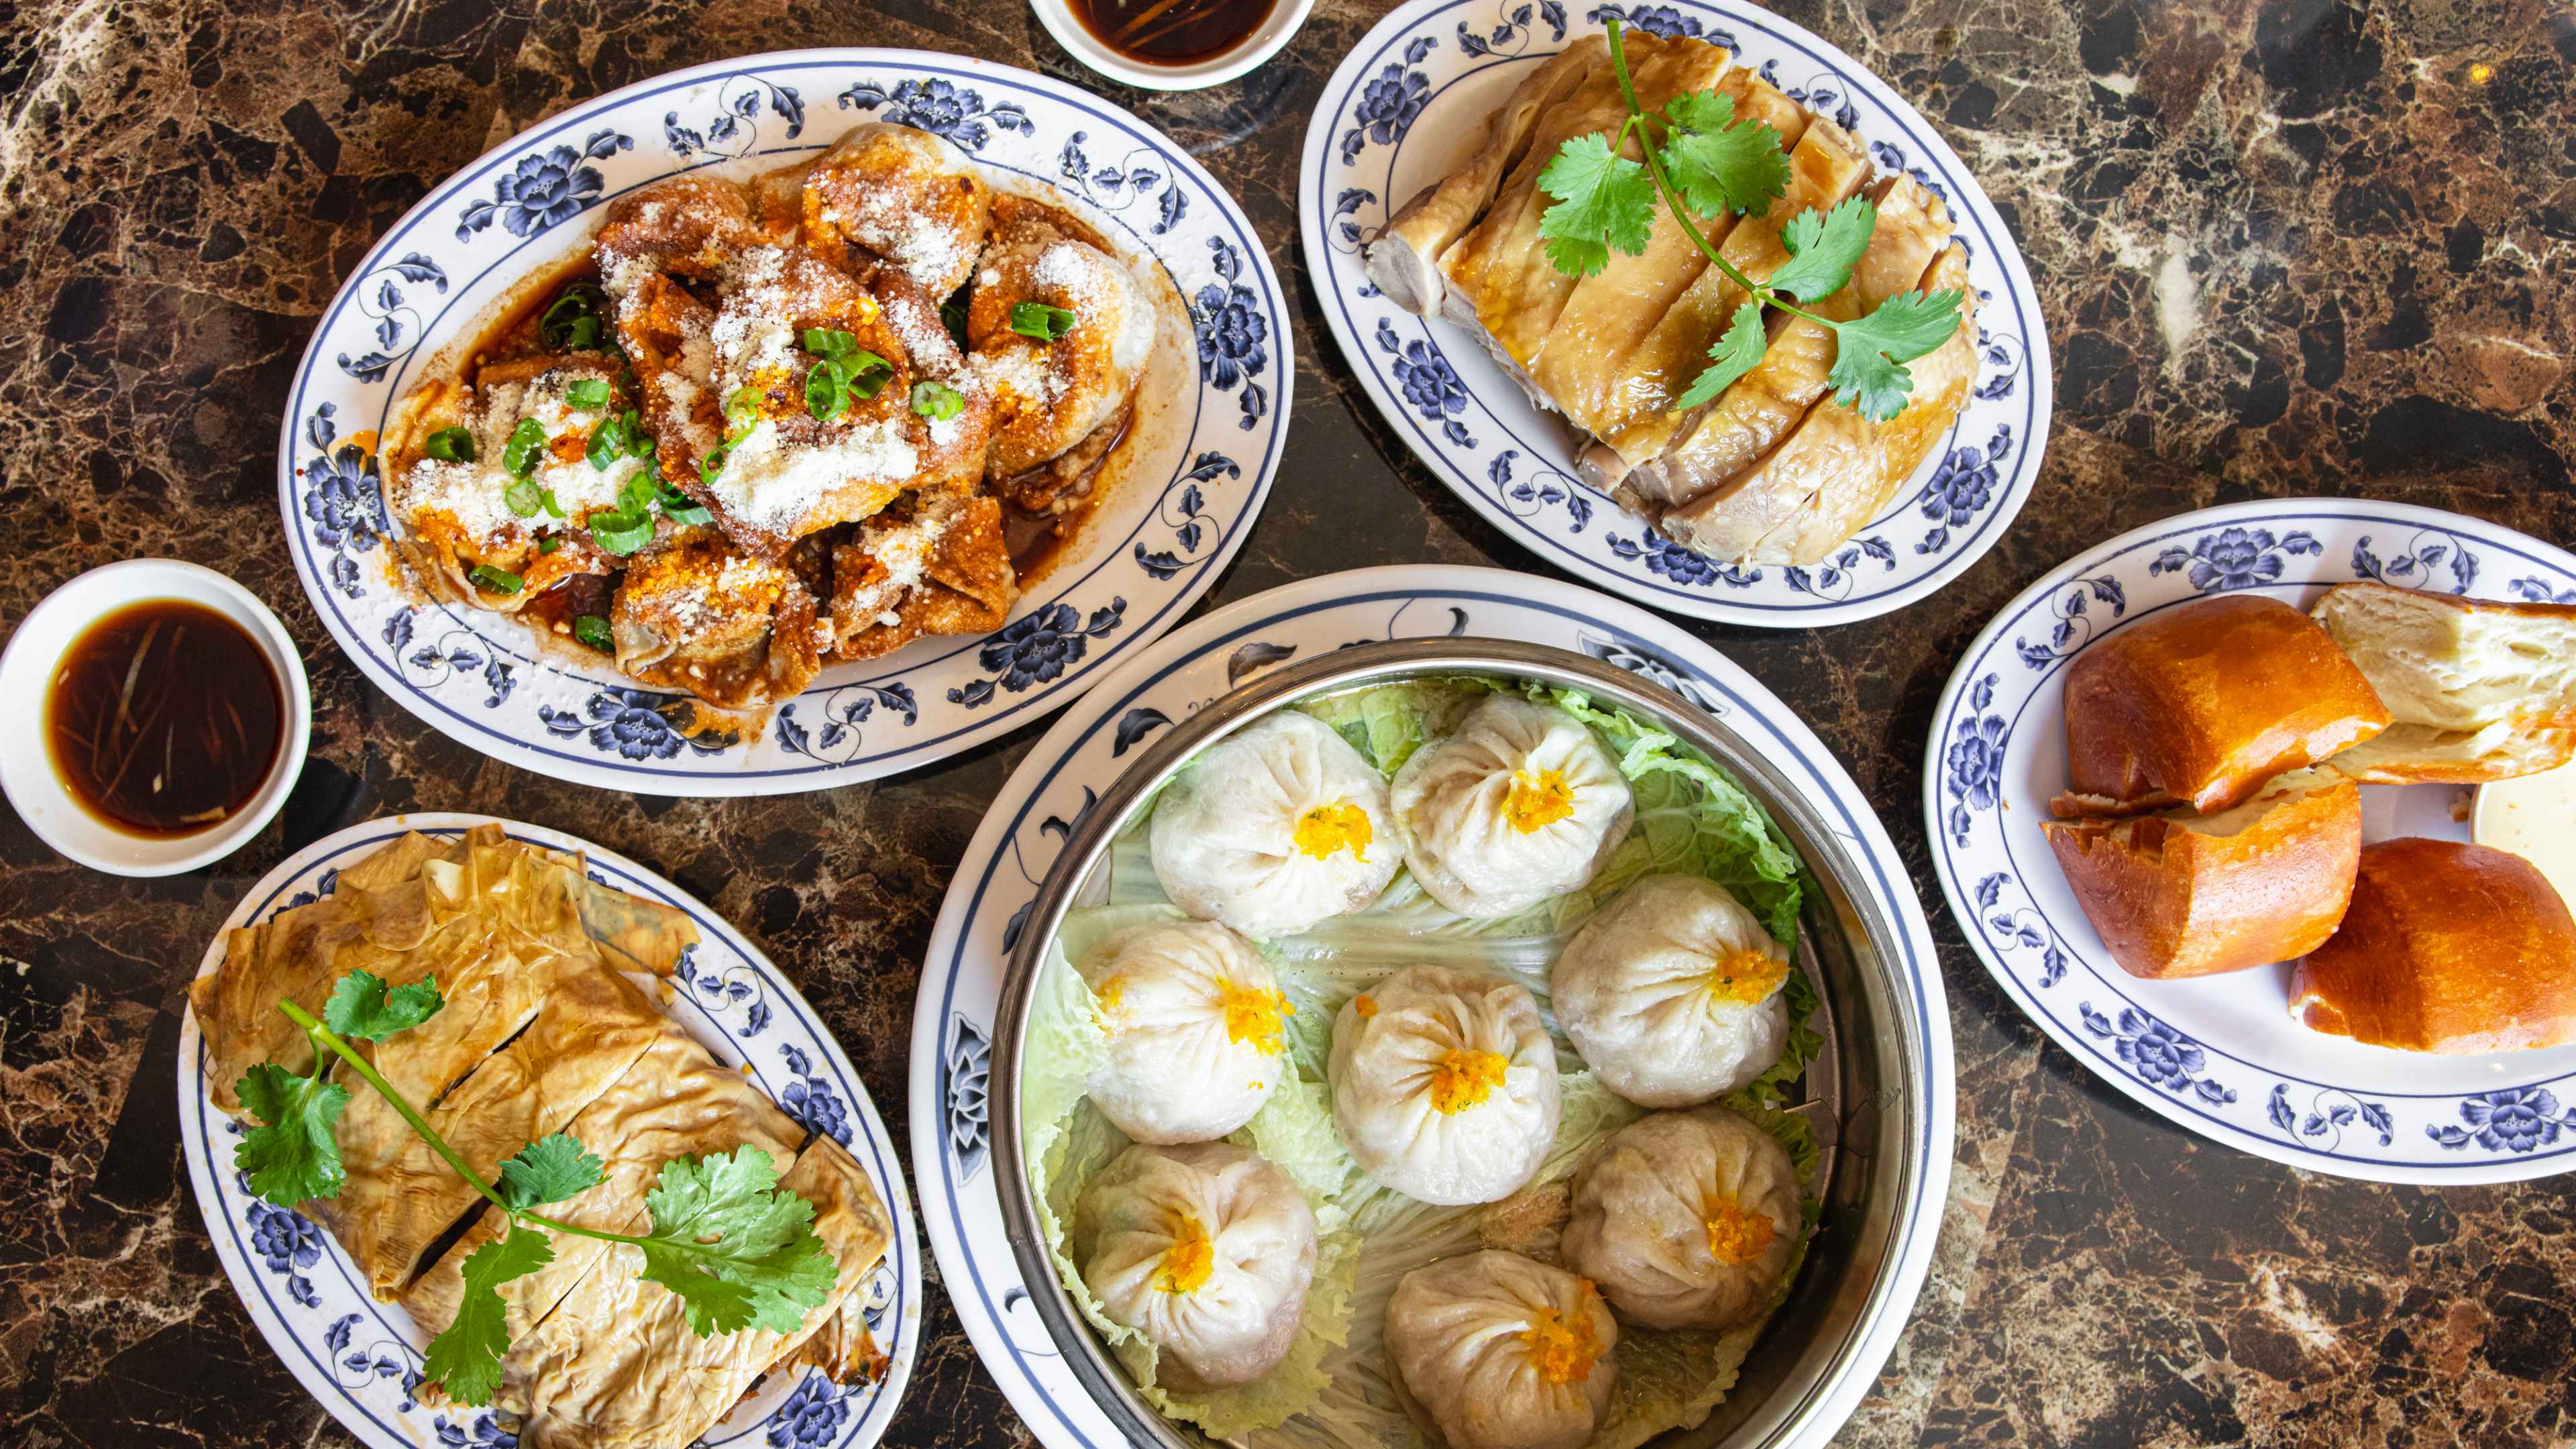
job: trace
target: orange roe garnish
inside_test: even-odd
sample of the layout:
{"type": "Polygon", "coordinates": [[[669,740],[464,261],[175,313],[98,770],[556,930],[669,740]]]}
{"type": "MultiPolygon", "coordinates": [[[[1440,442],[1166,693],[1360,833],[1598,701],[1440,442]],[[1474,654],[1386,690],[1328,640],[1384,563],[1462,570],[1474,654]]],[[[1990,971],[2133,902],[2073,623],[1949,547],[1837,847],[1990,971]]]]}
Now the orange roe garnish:
{"type": "Polygon", "coordinates": [[[1249,1043],[1267,1055],[1278,1055],[1282,1049],[1283,1017],[1294,1014],[1295,1007],[1277,990],[1246,989],[1228,985],[1222,989],[1221,999],[1229,1040],[1239,1044],[1249,1043]]]}
{"type": "Polygon", "coordinates": [[[1193,1215],[1175,1212],[1171,1225],[1172,1246],[1163,1252],[1154,1285],[1167,1294],[1182,1294],[1194,1292],[1208,1282],[1213,1273],[1213,1246],[1204,1228],[1193,1215]]]}
{"type": "Polygon", "coordinates": [[[1344,849],[1350,850],[1356,860],[1365,862],[1367,849],[1373,840],[1373,829],[1367,813],[1355,803],[1343,801],[1310,809],[1299,817],[1292,834],[1293,843],[1300,852],[1320,861],[1344,849]]]}
{"type": "Polygon", "coordinates": [[[1746,1211],[1733,1203],[1713,1198],[1705,1205],[1705,1225],[1711,1257],[1720,1263],[1739,1266],[1753,1262],[1767,1250],[1776,1234],[1775,1224],[1767,1214],[1746,1211]]]}
{"type": "Polygon", "coordinates": [[[1755,948],[1731,952],[1719,959],[1705,979],[1706,990],[1718,998],[1746,1005],[1757,1004],[1771,995],[1784,982],[1788,967],[1786,961],[1755,948]]]}
{"type": "Polygon", "coordinates": [[[1589,1280],[1582,1281],[1575,1314],[1569,1319],[1560,1317],[1553,1309],[1541,1308],[1534,1313],[1529,1326],[1520,1334],[1534,1368],[1545,1382],[1560,1386],[1585,1382],[1602,1353],[1591,1314],[1584,1310],[1594,1290],[1589,1280]]]}
{"type": "Polygon", "coordinates": [[[1354,998],[1354,1008],[1358,1016],[1363,1020],[1373,1018],[1377,1013],[1378,1007],[1372,996],[1362,992],[1354,998]]]}
{"type": "Polygon", "coordinates": [[[1552,769],[1534,773],[1523,771],[1515,774],[1504,805],[1505,818],[1519,832],[1527,834],[1567,818],[1573,813],[1572,793],[1561,772],[1552,769]]]}
{"type": "Polygon", "coordinates": [[[1505,1082],[1508,1059],[1495,1052],[1461,1049],[1445,1053],[1433,1069],[1430,1091],[1432,1105],[1443,1114],[1452,1115],[1482,1103],[1505,1082]]]}

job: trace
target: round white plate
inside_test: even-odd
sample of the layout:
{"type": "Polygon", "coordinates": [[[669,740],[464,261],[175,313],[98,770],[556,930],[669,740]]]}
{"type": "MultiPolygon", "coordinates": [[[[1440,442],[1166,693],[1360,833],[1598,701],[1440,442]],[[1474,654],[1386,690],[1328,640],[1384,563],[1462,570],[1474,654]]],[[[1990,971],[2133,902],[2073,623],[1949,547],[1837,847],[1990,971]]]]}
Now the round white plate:
{"type": "Polygon", "coordinates": [[[2053,375],[2038,300],[2014,240],[1969,171],[1920,114],[1847,55],[1805,30],[1743,0],[1583,6],[1552,0],[1415,0],[1396,9],[1353,50],[1329,82],[1306,135],[1299,204],[1304,250],[1328,324],[1367,394],[1430,470],[1505,533],[1557,567],[1619,595],[1675,613],[1753,626],[1800,628],[1857,620],[1898,608],[1939,588],[1995,544],[2037,480],[2053,399],[2053,375]],[[1636,29],[1706,38],[1735,52],[1790,96],[1857,134],[1881,171],[1906,171],[1945,198],[1957,219],[1978,294],[1979,376],[1968,407],[1893,506],[1821,565],[1742,568],[1692,555],[1574,478],[1568,423],[1538,410],[1467,334],[1398,309],[1377,293],[1360,264],[1359,239],[1461,160],[1481,136],[1484,118],[1534,66],[1615,14],[1636,29]]]}
{"type": "Polygon", "coordinates": [[[802,791],[873,779],[946,757],[1068,701],[1122,654],[1168,629],[1238,549],[1276,474],[1294,371],[1282,291],[1251,225],[1225,191],[1176,143],[1117,106],[1025,71],[962,57],[901,50],[838,49],[780,53],[704,65],[631,86],[566,111],[496,148],[434,190],[376,245],[334,298],[298,371],[280,443],[280,498],[299,575],[331,634],[379,687],[437,729],[496,758],[554,777],[634,793],[708,796],[802,791]],[[1018,602],[1009,625],[988,637],[925,640],[882,659],[831,666],[753,742],[703,750],[670,728],[652,706],[672,697],[534,649],[526,630],[505,616],[413,601],[389,581],[374,440],[423,364],[464,333],[516,281],[572,253],[596,227],[591,210],[635,187],[705,166],[740,175],[784,165],[872,118],[902,122],[946,136],[990,172],[1049,184],[1131,255],[1152,256],[1189,307],[1197,347],[1196,396],[1173,410],[1169,476],[1127,478],[1104,500],[1075,549],[1018,602]]]}
{"type": "MultiPolygon", "coordinates": [[[[2425,1184],[2493,1182],[2544,1176],[2576,1167],[2576,1046],[2472,1058],[2403,1053],[2309,1031],[2289,1018],[2286,965],[2179,982],[2138,980],[2114,964],[2072,895],[2039,828],[2067,778],[2062,705],[2063,662],[2123,625],[2172,605],[2222,591],[2253,591],[2305,607],[2332,584],[2364,579],[2475,597],[2576,602],[2576,556],[2496,524],[2402,504],[2293,498],[2243,503],[2188,514],[2123,535],[2058,567],[2006,607],[1969,648],[1937,707],[1924,771],[1927,822],[1940,881],[1965,936],[2015,1003],[2079,1061],[2152,1111],[2206,1138],[2290,1165],[2347,1177],[2425,1184]]],[[[2415,835],[2467,840],[2467,827],[2451,811],[2464,786],[2363,787],[2365,839],[2415,835]]]]}
{"type": "MultiPolygon", "coordinates": [[[[1359,642],[1450,635],[1508,638],[1575,650],[1650,677],[1719,716],[1800,782],[1800,791],[1875,874],[1874,892],[1904,933],[1896,954],[1925,1038],[1929,1100],[1947,1104],[1954,1094],[1946,1003],[1929,930],[1900,856],[1850,777],[1783,703],[1724,657],[1654,615],[1569,584],[1505,571],[1447,565],[1365,569],[1303,581],[1232,604],[1190,624],[1129,662],[1045,734],[997,796],[950,886],[927,956],[913,1030],[912,1141],[929,1236],[951,1298],[978,1352],[1038,1438],[1052,1449],[1110,1449],[1124,1442],[1072,1374],[1031,1306],[999,1214],[986,1113],[991,1029],[1005,963],[1040,883],[1070,831],[1143,740],[1265,668],[1359,642]]],[[[1945,1199],[1953,1143],[1950,1113],[1925,1113],[1924,1176],[1894,1243],[1900,1300],[1910,1305],[1923,1283],[1945,1199]]],[[[1812,1422],[1830,1434],[1867,1389],[1867,1375],[1851,1375],[1812,1422]]],[[[1904,1313],[1885,1315],[1854,1362],[1876,1368],[1904,1326],[1904,1313]]]]}
{"type": "MultiPolygon", "coordinates": [[[[871,1335],[889,1363],[882,1379],[844,1389],[814,1370],[775,1374],[701,1442],[710,1449],[736,1443],[815,1449],[865,1449],[879,1441],[919,1357],[921,1318],[920,1256],[898,1155],[857,1074],[811,1008],[757,947],[719,916],[656,873],[578,839],[537,826],[499,820],[513,839],[586,855],[594,880],[687,912],[702,936],[670,983],[678,993],[665,1009],[720,1061],[741,1066],[787,1115],[847,1147],[887,1205],[891,1226],[885,1261],[862,1287],[871,1335]]],[[[349,1433],[371,1449],[504,1449],[516,1440],[488,1410],[422,1406],[411,1396],[428,1336],[399,1305],[376,1302],[339,1243],[300,1213],[274,1208],[249,1193],[231,1163],[239,1126],[208,1099],[202,1033],[189,1012],[180,1038],[179,1107],[190,1180],[210,1237],[238,1296],[280,1360],[349,1433]]],[[[350,826],[299,851],[255,885],[210,944],[199,975],[219,967],[227,933],[330,892],[340,871],[409,831],[452,837],[493,817],[425,812],[350,826]]]]}

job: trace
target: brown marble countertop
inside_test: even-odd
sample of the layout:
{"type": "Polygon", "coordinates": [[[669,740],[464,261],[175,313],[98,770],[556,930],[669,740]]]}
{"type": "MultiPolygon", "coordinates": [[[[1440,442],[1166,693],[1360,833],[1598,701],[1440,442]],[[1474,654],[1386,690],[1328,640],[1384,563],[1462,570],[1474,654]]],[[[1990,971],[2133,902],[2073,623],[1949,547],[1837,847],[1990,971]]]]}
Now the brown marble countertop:
{"type": "MultiPolygon", "coordinates": [[[[2262,495],[2361,494],[2461,510],[2575,545],[2576,17],[2532,0],[1875,0],[1779,7],[1861,58],[1938,122],[2016,228],[2045,302],[2061,375],[2044,478],[2010,536],[1949,589],[1894,616],[1813,633],[1691,626],[1792,702],[1857,776],[1913,865],[1942,942],[1960,1066],[1957,1166],[1940,1256],[1913,1323],[1842,1444],[2539,1446],[2576,1442],[2576,1222],[2566,1181],[2438,1191],[2323,1179],[2213,1147],[2145,1114],[2042,1039],[1963,946],[1926,864],[1918,765],[1934,699],[1972,633],[2023,584],[2084,545],[2184,509],[2262,495]]],[[[293,849],[348,823],[412,808],[486,811],[568,829],[662,869],[751,932],[823,1012],[901,1139],[916,968],[950,872],[988,801],[1041,725],[899,780],[771,801],[640,800],[552,782],[464,750],[392,704],[335,651],[294,579],[276,509],[275,443],[288,380],[318,315],[369,243],[430,186],[488,146],[567,104],[685,64],[778,48],[876,43],[972,53],[1111,93],[1186,142],[1246,206],[1296,300],[1297,401],[1286,462],[1265,516],[1204,607],[1357,564],[1434,561],[1542,568],[1431,480],[1352,387],[1306,282],[1292,205],[1297,155],[1322,80],[1381,9],[1375,0],[1324,0],[1286,53],[1247,79],[1188,97],[1125,93],[1078,68],[1013,0],[737,5],[62,1],[0,11],[0,609],[7,626],[72,574],[118,558],[170,554],[222,568],[265,597],[305,646],[316,706],[311,763],[278,822],[220,867],[161,881],[122,881],[73,866],[0,818],[0,1442],[30,1446],[347,1444],[251,1329],[184,1187],[173,1078],[184,986],[210,933],[250,883],[293,849]]],[[[924,1355],[889,1444],[958,1446],[1029,1442],[933,1287],[924,1355]]]]}

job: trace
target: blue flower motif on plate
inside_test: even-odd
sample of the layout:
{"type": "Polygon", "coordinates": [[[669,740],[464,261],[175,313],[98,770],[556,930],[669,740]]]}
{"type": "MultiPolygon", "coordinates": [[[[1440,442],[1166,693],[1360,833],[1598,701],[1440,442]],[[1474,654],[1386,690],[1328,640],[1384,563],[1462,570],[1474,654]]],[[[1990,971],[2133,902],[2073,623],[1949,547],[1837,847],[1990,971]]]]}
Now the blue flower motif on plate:
{"type": "Polygon", "coordinates": [[[1456,38],[1463,53],[1472,57],[1523,55],[1535,38],[1535,25],[1546,25],[1551,31],[1551,42],[1562,45],[1567,34],[1567,13],[1561,0],[1539,0],[1535,5],[1525,2],[1509,6],[1491,28],[1481,28],[1461,20],[1456,27],[1456,38]]]}
{"type": "Polygon", "coordinates": [[[1918,499],[1922,515],[1937,525],[1913,546],[1917,555],[1937,554],[1948,548],[1950,530],[1964,526],[1989,505],[1999,484],[1998,468],[2013,451],[2012,429],[2000,424],[1984,449],[1965,444],[1950,450],[1925,485],[1918,499]]]}
{"type": "Polygon", "coordinates": [[[434,1417],[433,1428],[440,1449],[518,1449],[518,1436],[501,1427],[490,1413],[482,1413],[470,1425],[460,1420],[451,1420],[445,1413],[434,1417]]]}
{"type": "Polygon", "coordinates": [[[335,362],[345,374],[363,383],[383,380],[395,360],[413,350],[422,334],[420,314],[406,302],[402,284],[430,285],[435,293],[445,294],[450,281],[438,262],[415,250],[366,274],[355,296],[361,312],[374,320],[373,339],[376,346],[354,358],[342,351],[335,362]]]}
{"type": "Polygon", "coordinates": [[[1208,239],[1217,280],[1202,286],[1190,306],[1202,373],[1218,390],[1232,392],[1240,385],[1241,427],[1250,431],[1268,411],[1267,392],[1254,381],[1267,367],[1268,324],[1258,296],[1239,280],[1244,262],[1240,254],[1222,238],[1208,239]]]}
{"type": "Polygon", "coordinates": [[[1606,638],[1581,630],[1576,638],[1583,653],[1663,686],[1710,714],[1722,716],[1732,711],[1715,689],[1694,672],[1685,672],[1683,666],[1626,638],[1606,638]]]}
{"type": "Polygon", "coordinates": [[[2082,577],[2068,584],[2050,604],[2055,621],[2046,644],[2033,643],[2015,635],[2015,650],[2024,664],[2034,670],[2044,670],[2079,651],[2094,635],[2091,605],[2097,602],[2108,607],[2112,621],[2125,614],[2125,589],[2113,574],[2082,577]]]}
{"type": "Polygon", "coordinates": [[[775,1449],[820,1449],[835,1442],[851,1410],[845,1398],[823,1374],[810,1372],[768,1420],[765,1443],[775,1449]]]}
{"type": "Polygon", "coordinates": [[[877,82],[857,82],[837,97],[839,107],[874,112],[882,110],[882,119],[933,133],[971,153],[989,144],[994,129],[1033,136],[1035,127],[1023,108],[1013,102],[987,105],[980,91],[959,87],[944,78],[904,79],[890,89],[877,82]]]}
{"type": "Polygon", "coordinates": [[[309,418],[303,432],[314,453],[304,466],[301,508],[315,545],[330,555],[327,571],[333,587],[353,601],[365,595],[358,556],[372,552],[388,531],[375,456],[354,443],[337,445],[336,405],[325,402],[309,418]]]}
{"type": "Polygon", "coordinates": [[[684,747],[702,754],[717,753],[738,743],[738,737],[710,733],[692,737],[677,729],[663,711],[680,697],[641,689],[613,686],[600,688],[590,696],[582,716],[544,704],[539,707],[539,718],[550,733],[563,739],[586,734],[593,747],[631,761],[675,759],[684,747]]]}
{"type": "Polygon", "coordinates": [[[2537,577],[2525,577],[2512,580],[2507,587],[2515,597],[2527,602],[2565,604],[2576,604],[2576,588],[2553,589],[2547,581],[2537,577]]]}
{"type": "Polygon", "coordinates": [[[2205,1075],[2207,1057],[2198,1043],[2164,1023],[2132,1007],[2123,1007],[2116,1024],[2086,1003],[2079,1003],[2079,1012],[2087,1030],[2096,1036],[2113,1041],[2115,1053],[2141,1080],[2179,1095],[2188,1091],[2214,1106],[2236,1101],[2237,1093],[2205,1075]]]}
{"type": "Polygon", "coordinates": [[[1621,5],[1603,4],[1586,11],[1586,20],[1597,25],[1610,18],[1618,18],[1627,26],[1669,39],[1682,37],[1703,38],[1731,50],[1738,48],[1734,36],[1723,30],[1708,30],[1699,18],[1687,15],[1672,5],[1658,4],[1621,5]]]}
{"type": "MultiPolygon", "coordinates": [[[[1947,822],[1954,841],[1964,845],[1972,823],[1971,813],[1992,810],[1998,802],[2009,727],[2002,715],[1974,713],[1956,722],[1943,757],[1945,788],[1954,801],[1947,822]]],[[[1991,673],[1979,679],[1968,694],[1970,710],[1981,713],[1991,705],[1999,678],[1991,673]]]]}
{"type": "Polygon", "coordinates": [[[2275,1084],[2267,1101],[2266,1117],[2273,1127],[2294,1140],[2305,1138],[2330,1150],[2340,1146],[2343,1129],[2357,1125],[2376,1134],[2380,1147],[2391,1146],[2395,1137],[2394,1117],[2384,1104],[2365,1100],[2337,1088],[2317,1092],[2310,1108],[2303,1114],[2292,1104],[2287,1084],[2275,1084]]]}
{"type": "Polygon", "coordinates": [[[1107,637],[1122,624],[1127,601],[1122,596],[1084,620],[1071,605],[1060,602],[1048,604],[1015,621],[986,639],[978,653],[980,667],[994,675],[948,691],[949,701],[973,707],[989,701],[997,689],[1021,693],[1035,684],[1053,681],[1086,656],[1088,641],[1107,637]]]}
{"type": "Polygon", "coordinates": [[[1649,571],[1683,585],[1705,587],[1721,583],[1733,588],[1744,588],[1760,582],[1764,576],[1760,568],[1747,569],[1739,563],[1716,561],[1695,553],[1650,530],[1633,540],[1619,533],[1605,534],[1605,541],[1617,558],[1642,561],[1649,571]]]}
{"type": "Polygon", "coordinates": [[[1401,140],[1429,101],[1430,87],[1427,77],[1414,68],[1438,45],[1436,39],[1425,36],[1408,41],[1400,62],[1389,62],[1364,87],[1352,114],[1356,124],[1345,133],[1339,146],[1345,163],[1354,161],[1368,144],[1389,145],[1401,140]]]}
{"type": "Polygon", "coordinates": [[[2273,583],[2282,578],[2288,558],[2316,555],[2323,547],[2307,530],[2291,530],[2277,537],[2270,529],[2229,526],[2198,538],[2188,550],[2177,546],[2164,549],[2148,567],[2152,577],[2183,569],[2194,589],[2205,593],[2241,589],[2273,583]]]}
{"type": "Polygon", "coordinates": [[[945,1085],[944,1100],[950,1153],[957,1159],[959,1180],[970,1180],[985,1162],[989,1145],[989,1080],[991,1052],[988,1033],[977,1023],[960,1013],[950,1017],[942,1062],[945,1085]]]}
{"type": "Polygon", "coordinates": [[[2000,949],[2036,949],[2041,952],[2040,971],[2036,985],[2043,988],[2053,987],[2066,977],[2070,959],[2043,913],[2028,904],[2008,910],[1999,909],[2006,885],[2017,885],[2006,872],[1993,872],[1981,879],[1974,893],[1980,923],[1988,932],[1988,939],[2000,949]]]}
{"type": "Polygon", "coordinates": [[[666,112],[663,123],[666,144],[675,156],[685,159],[702,154],[714,158],[740,157],[759,149],[759,116],[765,105],[788,124],[778,139],[793,141],[803,133],[805,106],[796,88],[777,85],[752,76],[738,75],[727,78],[721,87],[711,119],[702,128],[682,125],[678,111],[666,112]]]}
{"type": "Polygon", "coordinates": [[[322,1239],[318,1228],[298,1212],[253,1199],[244,1213],[252,1251],[270,1272],[285,1278],[288,1296],[309,1308],[319,1303],[308,1274],[321,1257],[322,1239]]]}
{"type": "Polygon", "coordinates": [[[535,237],[598,203],[605,185],[601,172],[589,163],[633,148],[633,139],[610,128],[594,132],[579,149],[565,144],[521,157],[514,168],[495,180],[493,199],[470,202],[459,215],[456,240],[466,241],[498,219],[509,234],[523,238],[535,237]]]}
{"type": "Polygon", "coordinates": [[[2546,1087],[2507,1087],[2467,1096],[2458,1105],[2463,1125],[2427,1125],[2427,1136],[2446,1149],[2460,1149],[2473,1145],[2490,1152],[2531,1153],[2540,1147],[2556,1145],[2565,1130],[2576,1127],[2576,1112],[2562,1112],[2558,1096],[2546,1087]]]}
{"type": "Polygon", "coordinates": [[[1515,478],[1515,462],[1521,457],[1518,449],[1505,449],[1488,464],[1487,477],[1499,496],[1516,515],[1533,516],[1548,506],[1563,506],[1572,522],[1570,533],[1581,534],[1593,516],[1594,500],[1585,488],[1556,469],[1542,465],[1528,476],[1515,478]]]}
{"type": "Polygon", "coordinates": [[[779,1095],[780,1106],[791,1119],[847,1148],[853,1135],[845,1106],[826,1080],[815,1073],[811,1058],[800,1048],[790,1045],[781,1047],[782,1056],[794,1078],[779,1095]]]}
{"type": "Polygon", "coordinates": [[[1157,519],[1173,530],[1173,549],[1149,550],[1141,538],[1133,547],[1133,556],[1139,567],[1155,580],[1168,580],[1183,570],[1211,536],[1212,515],[1206,513],[1200,483],[1240,477],[1240,466],[1221,452],[1200,452],[1192,466],[1169,487],[1157,511],[1157,519]]]}
{"type": "Polygon", "coordinates": [[[1439,423],[1444,434],[1452,444],[1473,449],[1476,444],[1457,415],[1465,410],[1471,395],[1437,345],[1423,338],[1400,340],[1390,319],[1380,318],[1376,335],[1378,346],[1396,357],[1393,368],[1406,403],[1427,422],[1439,423]]]}

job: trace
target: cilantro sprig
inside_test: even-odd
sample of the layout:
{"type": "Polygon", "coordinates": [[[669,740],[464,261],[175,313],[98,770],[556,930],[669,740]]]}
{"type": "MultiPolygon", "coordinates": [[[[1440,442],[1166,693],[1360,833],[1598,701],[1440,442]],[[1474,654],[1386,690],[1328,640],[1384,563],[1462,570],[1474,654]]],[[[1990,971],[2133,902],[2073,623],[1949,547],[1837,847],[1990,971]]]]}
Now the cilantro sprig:
{"type": "Polygon", "coordinates": [[[1866,198],[1852,197],[1821,213],[1811,208],[1789,219],[1779,234],[1789,258],[1762,283],[1747,275],[1711,244],[1694,220],[1764,210],[1786,193],[1791,171],[1780,133],[1767,123],[1736,117],[1733,98],[1710,90],[1677,96],[1656,114],[1642,107],[1625,60],[1621,21],[1610,17],[1607,28],[1612,69],[1630,114],[1615,136],[1588,134],[1565,140],[1537,183],[1554,201],[1541,216],[1539,231],[1551,263],[1566,276],[1589,277],[1606,267],[1611,250],[1640,256],[1649,244],[1659,199],[1690,243],[1749,296],[1709,354],[1711,363],[1675,401],[1676,409],[1704,405],[1760,364],[1768,345],[1763,309],[1778,309],[1825,327],[1836,337],[1836,356],[1827,378],[1836,401],[1875,421],[1886,422],[1907,407],[1914,382],[1906,365],[1941,346],[1960,324],[1962,298],[1956,289],[1900,293],[1860,318],[1840,322],[1797,305],[1819,301],[1846,285],[1875,232],[1876,209],[1866,198]],[[1642,162],[1622,154],[1632,134],[1642,140],[1642,162]]]}
{"type": "Polygon", "coordinates": [[[540,1138],[498,1165],[497,1182],[481,1176],[352,1045],[352,1040],[381,1040],[432,1020],[445,1005],[433,977],[393,987],[370,972],[352,972],[338,979],[319,1019],[289,1000],[278,1007],[310,1040],[317,1065],[303,1076],[270,1062],[252,1066],[235,1089],[255,1125],[245,1130],[234,1157],[252,1192],[281,1208],[339,1195],[347,1177],[334,1129],[352,1094],[330,1078],[343,1065],[386,1101],[419,1137],[502,1215],[506,1232],[475,1250],[462,1263],[463,1292],[456,1317],[425,1350],[422,1374],[463,1406],[485,1406],[500,1386],[510,1340],[503,1286],[548,1266],[556,1256],[550,1232],[633,1246],[643,1257],[638,1276],[677,1293],[691,1330],[702,1337],[754,1327],[787,1332],[828,1299],[839,1271],[828,1247],[813,1230],[814,1205],[780,1184],[776,1163],[758,1146],[665,1162],[646,1199],[649,1232],[630,1236],[560,1221],[535,1209],[574,1198],[605,1180],[603,1161],[567,1133],[540,1138]]]}

